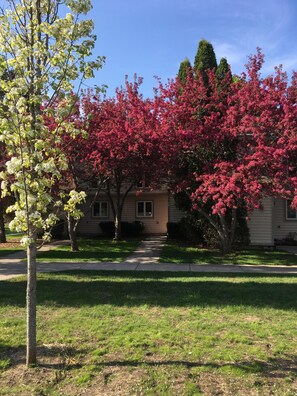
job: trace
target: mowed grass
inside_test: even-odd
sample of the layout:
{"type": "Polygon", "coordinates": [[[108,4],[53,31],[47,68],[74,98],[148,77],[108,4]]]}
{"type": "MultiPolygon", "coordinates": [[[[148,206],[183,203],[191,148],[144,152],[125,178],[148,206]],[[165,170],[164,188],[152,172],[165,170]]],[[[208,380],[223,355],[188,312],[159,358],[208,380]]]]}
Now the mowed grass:
{"type": "Polygon", "coordinates": [[[196,247],[169,241],[164,245],[159,262],[176,263],[213,264],[224,264],[247,265],[297,265],[297,255],[291,254],[286,252],[261,249],[259,248],[238,250],[228,254],[222,254],[219,250],[196,247]]]}
{"type": "Polygon", "coordinates": [[[24,251],[24,248],[16,246],[15,246],[11,248],[8,247],[2,248],[0,244],[0,257],[5,257],[9,255],[13,254],[20,251],[24,251]]]}
{"type": "Polygon", "coordinates": [[[25,323],[25,281],[23,277],[0,283],[0,395],[118,395],[296,395],[297,389],[297,277],[276,275],[264,276],[233,274],[228,276],[215,274],[202,275],[170,273],[67,272],[38,275],[37,299],[38,303],[38,347],[39,367],[27,370],[24,365],[25,323]]]}
{"type": "Polygon", "coordinates": [[[53,249],[47,252],[40,252],[38,255],[38,261],[83,261],[104,261],[121,262],[136,249],[140,242],[138,239],[129,239],[116,242],[111,239],[99,238],[81,238],[79,241],[79,252],[71,252],[69,245],[64,245],[53,249]]]}

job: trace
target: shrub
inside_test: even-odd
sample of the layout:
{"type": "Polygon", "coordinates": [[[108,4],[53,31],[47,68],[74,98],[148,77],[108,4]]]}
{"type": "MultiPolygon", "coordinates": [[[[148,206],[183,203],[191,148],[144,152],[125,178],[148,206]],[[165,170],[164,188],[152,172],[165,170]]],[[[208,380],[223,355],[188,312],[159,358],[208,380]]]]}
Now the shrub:
{"type": "Polygon", "coordinates": [[[177,239],[189,241],[197,243],[201,243],[204,241],[203,232],[199,222],[194,220],[189,217],[185,217],[178,222],[167,222],[167,235],[169,239],[177,239]]]}
{"type": "Polygon", "coordinates": [[[139,236],[143,233],[144,227],[144,223],[140,221],[135,221],[133,222],[123,222],[121,223],[122,229],[122,235],[124,236],[131,237],[135,237],[139,236]]]}
{"type": "Polygon", "coordinates": [[[51,231],[52,238],[57,239],[62,239],[64,237],[65,221],[63,220],[59,220],[53,227],[51,231]]]}
{"type": "Polygon", "coordinates": [[[103,233],[104,234],[110,237],[113,237],[115,232],[115,229],[114,222],[110,221],[102,221],[104,222],[100,222],[99,225],[103,233]]]}
{"type": "Polygon", "coordinates": [[[167,225],[167,235],[169,239],[181,239],[182,235],[180,224],[179,222],[168,222],[167,225]]]}
{"type": "MultiPolygon", "coordinates": [[[[144,223],[137,221],[132,222],[122,221],[121,224],[122,236],[125,237],[135,237],[139,236],[143,233],[144,227],[144,223]]],[[[107,221],[103,222],[100,222],[99,225],[103,233],[104,234],[110,237],[114,237],[115,230],[115,226],[113,221],[107,221]]]]}

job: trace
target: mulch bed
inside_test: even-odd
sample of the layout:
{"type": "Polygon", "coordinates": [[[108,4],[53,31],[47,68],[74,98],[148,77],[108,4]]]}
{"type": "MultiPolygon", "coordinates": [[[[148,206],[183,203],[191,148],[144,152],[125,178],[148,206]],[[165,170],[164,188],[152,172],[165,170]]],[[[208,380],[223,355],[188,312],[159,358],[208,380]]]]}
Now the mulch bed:
{"type": "Polygon", "coordinates": [[[20,241],[21,240],[15,240],[15,239],[11,241],[7,241],[6,243],[0,243],[0,249],[8,249],[21,248],[20,241]]]}

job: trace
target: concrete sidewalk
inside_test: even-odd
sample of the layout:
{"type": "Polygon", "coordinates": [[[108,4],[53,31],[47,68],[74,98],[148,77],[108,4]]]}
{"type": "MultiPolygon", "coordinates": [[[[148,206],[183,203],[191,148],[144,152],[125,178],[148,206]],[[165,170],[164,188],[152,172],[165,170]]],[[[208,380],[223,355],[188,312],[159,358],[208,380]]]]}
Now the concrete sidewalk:
{"type": "MultiPolygon", "coordinates": [[[[246,274],[250,273],[259,274],[297,274],[297,266],[265,266],[261,265],[257,266],[253,265],[197,264],[184,264],[162,263],[157,262],[163,245],[166,239],[165,237],[151,237],[144,240],[135,251],[124,261],[120,263],[108,262],[42,262],[37,264],[37,270],[39,273],[46,272],[53,272],[73,270],[104,270],[108,271],[112,270],[121,271],[157,271],[207,273],[239,273],[246,274]]],[[[25,256],[24,252],[19,252],[1,259],[0,260],[0,280],[5,280],[17,276],[26,274],[26,261],[21,261],[25,256]]],[[[54,245],[46,245],[43,250],[49,250],[54,245]]]]}

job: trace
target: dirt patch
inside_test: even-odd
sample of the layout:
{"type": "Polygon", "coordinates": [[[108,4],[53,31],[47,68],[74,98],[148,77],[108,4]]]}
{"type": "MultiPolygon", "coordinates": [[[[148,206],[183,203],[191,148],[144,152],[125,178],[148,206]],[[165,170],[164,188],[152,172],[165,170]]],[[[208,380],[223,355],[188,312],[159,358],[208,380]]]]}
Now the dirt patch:
{"type": "Polygon", "coordinates": [[[21,243],[20,245],[20,240],[11,240],[13,241],[8,241],[5,243],[0,243],[0,249],[11,249],[20,248],[18,249],[22,248],[21,243]]]}
{"type": "MultiPolygon", "coordinates": [[[[43,396],[55,393],[71,396],[121,396],[155,394],[185,395],[194,393],[189,393],[189,389],[193,392],[207,396],[219,395],[226,396],[247,394],[251,396],[262,394],[263,396],[285,394],[289,390],[296,393],[297,387],[296,379],[290,383],[279,380],[255,375],[245,378],[226,375],[213,372],[204,372],[192,375],[189,370],[180,369],[180,373],[164,367],[155,368],[153,373],[149,367],[123,367],[119,366],[105,367],[99,372],[92,371],[86,384],[80,383],[83,374],[78,371],[63,369],[54,369],[50,367],[40,367],[28,369],[21,363],[16,367],[5,372],[0,375],[0,395],[10,394],[23,396],[36,395],[43,396]]],[[[82,367],[83,372],[87,367],[82,367]]]]}

